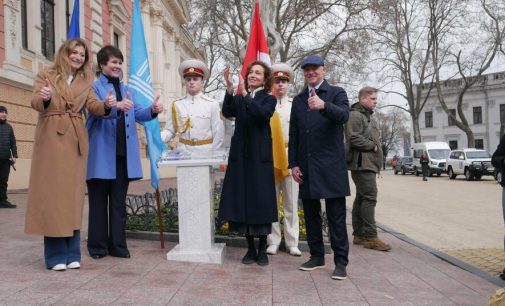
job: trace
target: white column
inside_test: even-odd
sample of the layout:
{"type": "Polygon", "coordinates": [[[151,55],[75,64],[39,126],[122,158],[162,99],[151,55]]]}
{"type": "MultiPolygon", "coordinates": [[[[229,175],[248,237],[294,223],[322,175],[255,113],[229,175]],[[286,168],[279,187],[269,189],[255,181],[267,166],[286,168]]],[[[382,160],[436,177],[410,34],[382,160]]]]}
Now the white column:
{"type": "Polygon", "coordinates": [[[3,1],[4,21],[5,64],[19,66],[20,62],[20,54],[22,38],[21,29],[21,22],[20,1],[16,0],[11,0],[7,1],[3,1]]]}
{"type": "Polygon", "coordinates": [[[175,62],[175,40],[173,31],[167,32],[166,48],[168,63],[169,65],[165,75],[165,77],[167,80],[166,84],[168,85],[166,89],[166,96],[172,99],[176,99],[178,98],[176,89],[178,85],[177,83],[178,67],[175,62]]]}
{"type": "Polygon", "coordinates": [[[182,96],[182,80],[178,73],[177,73],[179,65],[180,65],[181,61],[181,45],[179,45],[183,42],[181,41],[180,37],[176,36],[175,39],[175,44],[174,61],[173,63],[175,72],[174,75],[175,78],[174,81],[176,88],[175,87],[176,92],[176,96],[182,96]]]}
{"type": "Polygon", "coordinates": [[[212,182],[211,167],[208,165],[191,165],[177,166],[178,209],[179,221],[179,244],[167,253],[167,260],[223,264],[225,243],[214,244],[214,224],[212,190],[212,182]]]}
{"type": "MultiPolygon", "coordinates": [[[[163,33],[162,20],[163,16],[161,11],[157,11],[152,13],[151,18],[151,24],[152,50],[152,61],[151,72],[153,89],[155,93],[159,93],[163,94],[163,72],[164,68],[163,51],[163,33]]],[[[162,98],[164,98],[164,94],[162,98]]]]}

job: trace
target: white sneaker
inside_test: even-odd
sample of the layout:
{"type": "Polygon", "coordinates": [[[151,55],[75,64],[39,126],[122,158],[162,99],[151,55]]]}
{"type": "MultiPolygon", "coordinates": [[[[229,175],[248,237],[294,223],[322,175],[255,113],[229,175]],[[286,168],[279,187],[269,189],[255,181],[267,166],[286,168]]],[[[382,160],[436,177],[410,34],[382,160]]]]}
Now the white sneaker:
{"type": "Polygon", "coordinates": [[[65,264],[58,264],[54,266],[51,269],[54,271],[65,271],[67,267],[65,264]]]}
{"type": "Polygon", "coordinates": [[[66,266],[67,268],[72,269],[79,269],[80,267],[80,263],[76,261],[74,262],[72,262],[66,266]]]}
{"type": "Polygon", "coordinates": [[[266,251],[267,253],[268,254],[273,255],[277,254],[277,253],[279,246],[280,245],[269,245],[266,251]]]}
{"type": "Polygon", "coordinates": [[[302,253],[301,252],[298,247],[294,246],[293,247],[289,247],[289,251],[290,255],[295,256],[301,256],[302,253]]]}

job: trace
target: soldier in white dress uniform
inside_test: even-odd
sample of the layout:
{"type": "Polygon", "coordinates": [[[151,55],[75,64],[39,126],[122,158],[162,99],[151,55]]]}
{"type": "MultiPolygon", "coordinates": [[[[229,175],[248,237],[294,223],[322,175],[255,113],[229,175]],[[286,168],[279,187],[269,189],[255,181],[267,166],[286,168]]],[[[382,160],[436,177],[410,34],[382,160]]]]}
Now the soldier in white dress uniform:
{"type": "MultiPolygon", "coordinates": [[[[283,213],[284,217],[283,226],[284,238],[287,251],[294,256],[300,256],[301,253],[298,247],[299,235],[298,200],[298,186],[294,181],[291,174],[275,185],[276,189],[277,199],[279,199],[280,191],[282,191],[283,205],[283,213]]],[[[277,99],[276,111],[280,116],[284,141],[286,149],[289,141],[289,123],[291,111],[292,101],[287,95],[289,84],[293,78],[293,71],[291,67],[284,63],[277,63],[272,66],[272,74],[274,79],[274,83],[272,93],[277,99]]],[[[281,233],[280,222],[272,223],[272,232],[267,239],[268,244],[267,253],[273,255],[277,253],[281,240],[281,233]]]]}
{"type": "Polygon", "coordinates": [[[220,148],[223,144],[224,132],[224,127],[219,102],[204,95],[203,93],[204,81],[209,75],[208,69],[202,61],[195,59],[190,59],[181,63],[179,67],[179,74],[184,77],[187,95],[173,102],[168,109],[167,121],[165,126],[161,133],[162,140],[168,143],[171,149],[177,148],[183,150],[215,150],[220,148]]]}

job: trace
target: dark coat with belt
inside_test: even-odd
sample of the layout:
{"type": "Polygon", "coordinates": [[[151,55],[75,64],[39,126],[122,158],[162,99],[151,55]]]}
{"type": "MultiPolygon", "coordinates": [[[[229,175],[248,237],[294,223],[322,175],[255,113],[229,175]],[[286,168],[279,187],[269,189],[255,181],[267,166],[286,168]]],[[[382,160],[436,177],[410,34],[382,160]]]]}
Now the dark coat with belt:
{"type": "Polygon", "coordinates": [[[227,118],[235,117],[235,130],[231,140],[228,163],[221,196],[219,212],[219,219],[233,222],[249,224],[268,224],[278,220],[273,165],[272,142],[270,124],[270,119],[275,110],[276,98],[261,89],[256,93],[254,98],[226,94],[222,109],[223,116],[227,118]]]}
{"type": "Polygon", "coordinates": [[[309,110],[308,105],[309,96],[307,87],[298,95],[294,98],[291,113],[289,136],[289,168],[297,166],[301,168],[303,182],[300,186],[299,197],[303,199],[316,199],[344,197],[350,195],[350,192],[344,148],[344,125],[349,117],[349,104],[346,92],[343,88],[329,85],[327,81],[323,81],[318,90],[318,95],[325,103],[325,108],[321,111],[309,110]]]}
{"type": "Polygon", "coordinates": [[[505,182],[504,177],[505,171],[505,167],[504,163],[505,159],[505,133],[501,138],[498,146],[495,152],[493,153],[492,158],[492,162],[493,166],[501,171],[502,177],[501,186],[505,188],[505,182]]]}

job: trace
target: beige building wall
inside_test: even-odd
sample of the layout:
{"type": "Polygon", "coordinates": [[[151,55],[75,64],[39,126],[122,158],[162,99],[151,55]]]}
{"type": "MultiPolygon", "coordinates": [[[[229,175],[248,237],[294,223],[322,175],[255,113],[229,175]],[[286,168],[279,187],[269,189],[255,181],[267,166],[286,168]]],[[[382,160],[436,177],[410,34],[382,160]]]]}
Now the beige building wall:
{"type": "MultiPolygon", "coordinates": [[[[12,171],[9,180],[9,190],[27,188],[28,184],[35,129],[38,114],[30,106],[34,77],[39,70],[51,64],[50,60],[46,59],[41,50],[41,30],[40,1],[27,0],[27,21],[28,45],[26,49],[22,47],[21,14],[21,0],[0,0],[0,105],[5,105],[8,110],[8,121],[13,127],[17,141],[19,159],[16,165],[17,171],[12,171]]],[[[184,88],[177,71],[180,62],[189,58],[198,58],[205,61],[204,51],[196,49],[191,38],[183,27],[190,19],[186,1],[176,0],[140,0],[142,15],[150,60],[151,75],[155,94],[160,93],[166,108],[174,100],[183,94],[184,88]]],[[[119,34],[119,45],[125,56],[123,67],[127,81],[129,57],[130,53],[129,49],[132,11],[132,0],[80,0],[80,11],[81,37],[85,37],[95,54],[103,45],[112,42],[114,33],[119,34]]],[[[56,0],[54,9],[56,50],[66,38],[65,0],[56,0]]],[[[138,126],[144,177],[149,178],[149,163],[146,158],[145,137],[142,127],[138,126]]],[[[161,168],[160,173],[161,177],[175,177],[175,169],[161,168]]],[[[163,113],[159,118],[163,128],[166,118],[163,113]]],[[[74,1],[70,1],[70,12],[74,1]]]]}

